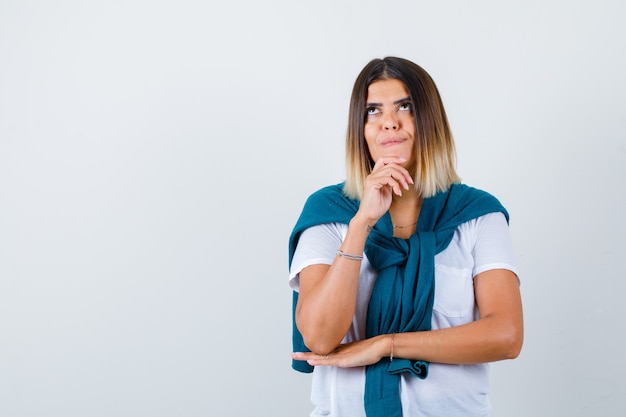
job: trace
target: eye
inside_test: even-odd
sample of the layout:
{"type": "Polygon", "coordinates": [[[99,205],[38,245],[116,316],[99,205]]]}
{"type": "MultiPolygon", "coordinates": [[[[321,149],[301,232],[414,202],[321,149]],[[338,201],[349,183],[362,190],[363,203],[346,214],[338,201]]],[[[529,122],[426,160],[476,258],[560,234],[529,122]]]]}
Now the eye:
{"type": "Polygon", "coordinates": [[[404,102],[399,105],[399,111],[412,111],[412,109],[413,107],[411,102],[404,102]]]}
{"type": "Polygon", "coordinates": [[[381,112],[380,111],[378,108],[374,107],[368,107],[366,110],[366,114],[369,116],[375,115],[381,112]]]}

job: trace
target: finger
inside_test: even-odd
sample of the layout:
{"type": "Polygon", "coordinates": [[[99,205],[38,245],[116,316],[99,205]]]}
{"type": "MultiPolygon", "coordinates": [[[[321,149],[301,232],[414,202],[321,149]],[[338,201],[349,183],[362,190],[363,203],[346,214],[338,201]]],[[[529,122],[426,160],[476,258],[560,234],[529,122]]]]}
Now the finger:
{"type": "Polygon", "coordinates": [[[308,363],[313,366],[324,366],[337,365],[337,359],[339,359],[336,354],[332,352],[326,355],[320,355],[310,352],[293,352],[291,355],[293,359],[304,361],[308,363]]]}
{"type": "Polygon", "coordinates": [[[307,359],[307,363],[313,366],[334,366],[338,365],[337,358],[332,356],[332,354],[328,354],[330,355],[321,356],[317,356],[313,358],[307,359]]]}
{"type": "Polygon", "coordinates": [[[292,352],[291,355],[292,358],[298,360],[306,360],[310,358],[313,354],[309,352],[292,352]]]}
{"type": "Polygon", "coordinates": [[[396,165],[392,165],[394,166],[389,166],[379,173],[381,183],[388,186],[392,188],[393,192],[401,197],[403,190],[409,190],[409,181],[406,177],[411,178],[407,171],[403,168],[396,165]]]}
{"type": "Polygon", "coordinates": [[[390,174],[391,178],[395,180],[399,187],[401,187],[405,190],[409,190],[409,180],[410,180],[412,184],[412,179],[406,170],[399,171],[397,170],[393,170],[390,174]]]}
{"type": "Polygon", "coordinates": [[[393,176],[393,172],[391,172],[389,178],[388,184],[392,189],[395,194],[399,196],[402,196],[402,186],[400,182],[393,176]]]}
{"type": "Polygon", "coordinates": [[[405,161],[404,158],[391,157],[387,157],[383,158],[381,157],[374,166],[372,170],[372,174],[380,173],[382,175],[387,175],[386,172],[390,172],[391,176],[398,181],[402,183],[402,187],[408,190],[409,184],[414,184],[414,181],[408,170],[398,163],[398,161],[405,161]]]}
{"type": "Polygon", "coordinates": [[[293,352],[291,355],[292,358],[297,360],[316,361],[326,360],[330,359],[331,354],[325,355],[320,355],[310,352],[293,352]]]}
{"type": "Polygon", "coordinates": [[[393,156],[383,156],[378,159],[375,163],[375,167],[378,166],[385,166],[389,164],[396,164],[400,165],[406,162],[406,159],[401,157],[393,156]]]}
{"type": "MultiPolygon", "coordinates": [[[[369,188],[373,190],[378,190],[381,192],[385,193],[385,190],[398,195],[402,194],[401,186],[398,181],[394,178],[393,173],[389,170],[384,170],[386,171],[381,171],[371,174],[366,181],[366,189],[369,188]]],[[[399,173],[398,175],[400,178],[401,176],[399,173]]]]}

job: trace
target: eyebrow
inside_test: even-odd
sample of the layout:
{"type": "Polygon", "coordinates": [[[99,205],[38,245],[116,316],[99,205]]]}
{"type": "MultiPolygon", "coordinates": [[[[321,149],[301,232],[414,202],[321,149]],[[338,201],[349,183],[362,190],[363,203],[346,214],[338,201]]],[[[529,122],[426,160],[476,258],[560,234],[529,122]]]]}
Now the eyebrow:
{"type": "MultiPolygon", "coordinates": [[[[410,97],[408,95],[407,97],[394,101],[393,104],[400,104],[404,102],[410,101],[410,97]]],[[[379,107],[383,105],[382,103],[366,103],[366,107],[379,107]]]]}

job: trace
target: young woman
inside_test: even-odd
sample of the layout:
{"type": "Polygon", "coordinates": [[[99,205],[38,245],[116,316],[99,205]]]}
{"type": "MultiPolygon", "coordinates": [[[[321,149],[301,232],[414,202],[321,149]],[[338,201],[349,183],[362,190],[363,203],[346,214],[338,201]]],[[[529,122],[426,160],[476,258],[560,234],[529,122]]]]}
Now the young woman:
{"type": "Polygon", "coordinates": [[[461,183],[455,169],[455,147],[444,108],[434,81],[419,65],[401,58],[391,57],[371,60],[359,74],[352,91],[346,147],[347,176],[344,183],[323,188],[309,197],[289,239],[290,286],[294,289],[294,370],[314,372],[312,386],[313,416],[488,416],[490,412],[488,362],[518,357],[523,341],[523,314],[513,248],[508,227],[508,213],[494,196],[461,183]]]}

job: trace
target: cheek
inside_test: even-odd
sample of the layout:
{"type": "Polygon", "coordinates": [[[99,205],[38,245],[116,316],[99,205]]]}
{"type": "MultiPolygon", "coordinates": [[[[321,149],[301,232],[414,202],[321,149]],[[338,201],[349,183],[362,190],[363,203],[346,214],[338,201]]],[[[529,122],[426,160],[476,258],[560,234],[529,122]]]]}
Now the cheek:
{"type": "Polygon", "coordinates": [[[374,157],[373,153],[375,153],[376,145],[375,147],[376,141],[376,136],[372,129],[368,129],[366,125],[364,128],[364,133],[365,141],[369,150],[373,157],[374,157]]]}
{"type": "Polygon", "coordinates": [[[409,112],[405,112],[407,113],[404,113],[401,119],[402,120],[403,128],[408,131],[412,133],[414,136],[415,132],[415,121],[412,114],[409,112]]]}
{"type": "Polygon", "coordinates": [[[375,142],[377,134],[377,130],[375,126],[371,123],[366,122],[363,128],[364,136],[368,145],[375,142]]]}

